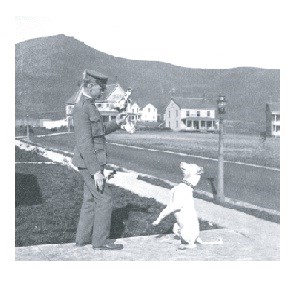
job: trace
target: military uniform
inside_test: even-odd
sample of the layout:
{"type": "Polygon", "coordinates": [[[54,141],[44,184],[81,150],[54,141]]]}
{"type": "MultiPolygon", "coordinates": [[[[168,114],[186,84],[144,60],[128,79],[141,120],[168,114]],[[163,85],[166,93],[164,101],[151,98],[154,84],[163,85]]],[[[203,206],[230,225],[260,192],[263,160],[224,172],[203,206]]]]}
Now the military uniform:
{"type": "Polygon", "coordinates": [[[77,167],[84,180],[84,194],[76,236],[76,244],[82,245],[91,243],[95,247],[101,246],[109,235],[111,224],[112,200],[111,190],[106,183],[102,194],[98,191],[93,178],[94,173],[101,171],[102,173],[107,162],[106,141],[105,135],[106,135],[120,128],[117,124],[115,120],[105,123],[104,124],[100,113],[97,109],[94,103],[94,99],[90,99],[83,95],[75,106],[73,115],[74,119],[74,128],[76,143],[74,150],[74,155],[72,161],[73,165],[77,167]]]}

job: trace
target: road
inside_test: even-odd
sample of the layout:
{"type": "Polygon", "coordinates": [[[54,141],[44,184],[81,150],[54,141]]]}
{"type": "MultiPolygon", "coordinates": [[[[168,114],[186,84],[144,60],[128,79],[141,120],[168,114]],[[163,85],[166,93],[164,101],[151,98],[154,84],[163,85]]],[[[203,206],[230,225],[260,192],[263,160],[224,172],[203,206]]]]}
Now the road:
{"type": "MultiPolygon", "coordinates": [[[[198,187],[202,190],[212,192],[212,188],[211,181],[216,188],[217,186],[217,161],[214,160],[188,156],[182,156],[175,154],[158,151],[150,151],[146,149],[138,149],[134,147],[120,146],[108,142],[108,149],[109,163],[124,167],[138,172],[148,174],[174,182],[180,182],[182,176],[179,166],[181,161],[192,162],[204,167],[204,173],[198,187]]],[[[224,167],[224,193],[226,197],[246,202],[262,207],[279,211],[280,209],[280,171],[262,167],[251,166],[237,163],[225,162],[224,167]]]]}

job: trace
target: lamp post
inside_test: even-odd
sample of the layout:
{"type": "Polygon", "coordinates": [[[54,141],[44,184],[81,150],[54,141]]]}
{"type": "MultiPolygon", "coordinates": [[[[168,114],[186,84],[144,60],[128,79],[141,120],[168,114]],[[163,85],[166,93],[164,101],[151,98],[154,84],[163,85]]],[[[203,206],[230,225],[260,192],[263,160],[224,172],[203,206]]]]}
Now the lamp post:
{"type": "Polygon", "coordinates": [[[27,123],[26,121],[27,125],[26,127],[27,131],[27,140],[30,140],[30,136],[29,121],[29,117],[27,113],[26,118],[27,123]]]}
{"type": "Polygon", "coordinates": [[[218,160],[218,182],[216,200],[218,202],[224,202],[225,199],[224,194],[224,166],[223,147],[223,136],[224,130],[223,125],[224,127],[224,121],[223,116],[226,112],[226,100],[225,96],[223,96],[219,95],[217,102],[219,117],[219,139],[218,160]]]}

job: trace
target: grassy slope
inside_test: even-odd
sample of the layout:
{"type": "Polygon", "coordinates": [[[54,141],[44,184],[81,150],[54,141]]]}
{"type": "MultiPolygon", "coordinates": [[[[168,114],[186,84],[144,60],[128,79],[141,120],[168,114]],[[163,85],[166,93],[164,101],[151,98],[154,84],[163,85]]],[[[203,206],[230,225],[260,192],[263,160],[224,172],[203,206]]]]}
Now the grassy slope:
{"type": "MultiPolygon", "coordinates": [[[[16,164],[16,182],[15,237],[15,246],[25,246],[39,244],[74,242],[79,213],[82,202],[83,194],[83,183],[80,175],[76,172],[60,165],[16,164]]],[[[151,226],[151,222],[153,222],[159,213],[165,207],[151,198],[142,198],[130,192],[117,187],[111,186],[114,197],[114,200],[110,238],[117,238],[144,235],[171,233],[172,229],[173,219],[172,215],[165,219],[160,226],[156,227],[151,226]]],[[[208,222],[200,221],[202,230],[217,228],[217,226],[210,226],[208,222]]],[[[17,151],[16,159],[20,159],[21,152],[17,151]]],[[[26,162],[31,159],[27,155],[26,162]]],[[[31,161],[34,159],[33,153],[31,161]]]]}

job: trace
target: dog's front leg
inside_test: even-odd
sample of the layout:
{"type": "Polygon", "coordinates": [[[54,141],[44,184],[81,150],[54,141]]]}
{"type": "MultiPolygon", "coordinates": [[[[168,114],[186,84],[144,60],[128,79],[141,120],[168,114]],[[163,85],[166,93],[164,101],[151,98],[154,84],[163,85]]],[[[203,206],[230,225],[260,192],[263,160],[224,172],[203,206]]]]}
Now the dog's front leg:
{"type": "Polygon", "coordinates": [[[172,213],[180,210],[180,208],[174,205],[168,205],[159,215],[157,219],[158,220],[155,220],[152,224],[155,226],[159,224],[165,217],[172,213]]]}

